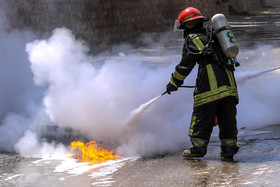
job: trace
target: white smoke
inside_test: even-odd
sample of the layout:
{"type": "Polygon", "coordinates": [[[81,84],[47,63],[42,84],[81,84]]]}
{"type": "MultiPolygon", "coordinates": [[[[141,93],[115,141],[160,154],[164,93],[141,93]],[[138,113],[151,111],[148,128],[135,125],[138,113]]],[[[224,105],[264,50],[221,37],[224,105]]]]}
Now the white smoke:
{"type": "Polygon", "coordinates": [[[22,156],[29,157],[35,157],[39,158],[44,157],[57,157],[63,155],[65,155],[65,153],[69,152],[69,149],[64,146],[65,145],[54,143],[56,142],[49,143],[45,142],[41,142],[39,137],[38,136],[35,132],[30,130],[26,130],[24,133],[24,136],[21,137],[18,143],[15,144],[15,148],[22,156]]]}
{"type": "Polygon", "coordinates": [[[29,63],[25,48],[26,43],[33,41],[36,37],[31,31],[7,30],[6,23],[4,20],[5,16],[1,14],[0,25],[0,82],[1,91],[0,92],[0,120],[1,124],[0,129],[0,151],[14,151],[14,146],[19,139],[30,126],[31,128],[32,119],[36,119],[37,113],[39,117],[40,110],[39,109],[41,101],[43,97],[43,88],[36,87],[33,83],[33,74],[29,67],[29,63]]]}
{"type": "MultiPolygon", "coordinates": [[[[191,116],[193,100],[192,95],[193,89],[182,88],[170,95],[164,95],[151,105],[135,123],[132,131],[127,131],[126,126],[132,111],[164,92],[170,76],[180,59],[177,58],[162,65],[149,64],[145,54],[128,45],[115,46],[114,50],[118,52],[119,56],[106,52],[101,56],[93,56],[88,54],[88,49],[83,41],[76,40],[69,29],[55,29],[48,39],[34,40],[35,36],[27,32],[15,31],[11,33],[0,32],[1,39],[7,41],[0,44],[1,60],[1,80],[0,85],[2,89],[1,96],[1,104],[0,149],[7,151],[15,150],[24,155],[38,155],[53,154],[66,150],[61,145],[51,144],[40,141],[40,128],[49,125],[57,125],[61,127],[69,127],[78,131],[96,141],[115,142],[120,143],[117,150],[120,155],[144,155],[176,150],[186,147],[189,143],[187,134],[191,116]]],[[[257,75],[261,71],[279,66],[279,51],[275,50],[268,46],[258,48],[240,53],[239,58],[242,67],[236,69],[236,76],[238,81],[240,100],[238,107],[238,127],[244,126],[252,128],[279,123],[280,119],[276,112],[280,106],[278,96],[280,92],[279,81],[279,70],[257,75]]],[[[185,85],[191,85],[195,84],[196,68],[187,79],[185,85]]],[[[160,41],[154,46],[167,45],[160,41]]],[[[168,54],[168,49],[163,53],[158,53],[159,56],[168,54]]],[[[180,56],[180,49],[177,56],[180,56]]]]}
{"type": "Polygon", "coordinates": [[[242,62],[241,68],[237,70],[236,74],[236,78],[238,82],[240,99],[240,103],[238,106],[238,116],[237,116],[239,127],[259,128],[263,126],[279,124],[280,122],[280,117],[278,114],[278,110],[280,106],[279,94],[280,92],[280,82],[279,78],[280,73],[280,69],[269,71],[275,68],[280,67],[280,49],[272,46],[262,46],[255,49],[246,51],[245,51],[238,56],[242,62]]]}
{"type": "MultiPolygon", "coordinates": [[[[71,32],[66,29],[56,29],[48,40],[35,41],[31,43],[27,44],[26,51],[28,52],[32,70],[34,74],[34,80],[37,85],[46,85],[48,88],[45,93],[44,102],[45,109],[52,122],[60,126],[69,127],[82,133],[95,140],[104,141],[117,141],[122,137],[132,110],[136,108],[151,98],[160,94],[165,91],[165,86],[169,79],[170,73],[173,71],[174,65],[161,67],[151,68],[141,60],[143,56],[139,53],[135,54],[127,54],[119,60],[112,58],[106,60],[100,69],[95,67],[96,59],[87,54],[88,50],[82,42],[75,39],[71,32]]],[[[142,147],[144,152],[149,152],[150,147],[144,148],[147,144],[153,147],[157,147],[157,151],[164,150],[177,149],[177,142],[183,142],[185,137],[186,131],[185,125],[182,125],[181,120],[188,117],[183,114],[189,109],[185,107],[184,111],[172,112],[180,106],[185,105],[180,99],[174,100],[174,98],[169,100],[163,98],[162,101],[165,101],[165,106],[160,102],[151,107],[150,111],[151,115],[147,114],[139,124],[139,132],[132,134],[126,143],[131,144],[131,140],[137,141],[137,145],[129,145],[137,149],[131,153],[136,153],[138,148],[142,147]],[[171,141],[175,137],[181,137],[175,141],[171,141]],[[158,147],[160,141],[162,145],[158,147]]],[[[192,103],[191,94],[191,90],[189,93],[189,103],[192,103]]],[[[123,150],[121,151],[128,153],[128,151],[123,150]]]]}

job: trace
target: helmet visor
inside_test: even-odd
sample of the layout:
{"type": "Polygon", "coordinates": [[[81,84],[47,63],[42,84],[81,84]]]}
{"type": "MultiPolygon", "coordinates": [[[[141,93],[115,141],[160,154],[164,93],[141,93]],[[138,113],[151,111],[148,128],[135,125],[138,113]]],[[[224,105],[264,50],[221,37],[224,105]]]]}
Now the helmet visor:
{"type": "Polygon", "coordinates": [[[209,20],[209,18],[202,16],[195,16],[190,18],[189,18],[183,21],[184,23],[187,22],[195,20],[200,20],[204,22],[209,20]]]}
{"type": "Polygon", "coordinates": [[[197,23],[201,21],[200,19],[197,19],[189,21],[183,23],[184,27],[188,28],[189,29],[193,28],[197,23]]]}
{"type": "Polygon", "coordinates": [[[174,32],[183,30],[182,29],[180,25],[180,22],[177,20],[175,20],[173,31],[174,32]]]}

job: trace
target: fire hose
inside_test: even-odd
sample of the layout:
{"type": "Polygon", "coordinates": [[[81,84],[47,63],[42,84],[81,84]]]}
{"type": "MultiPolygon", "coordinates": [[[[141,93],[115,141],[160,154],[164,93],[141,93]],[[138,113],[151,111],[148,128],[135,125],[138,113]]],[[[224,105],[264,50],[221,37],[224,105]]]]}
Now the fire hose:
{"type": "MultiPolygon", "coordinates": [[[[273,68],[265,71],[263,72],[268,72],[273,71],[279,69],[280,69],[280,67],[275,67],[277,68],[273,68]]],[[[182,85],[184,86],[180,86],[178,87],[187,88],[194,88],[197,86],[186,86],[182,85]]],[[[165,95],[167,92],[166,90],[165,92],[160,95],[161,96],[165,95]]],[[[252,77],[254,77],[253,75],[252,77]]]]}
{"type": "MultiPolygon", "coordinates": [[[[131,124],[134,124],[136,120],[140,117],[145,110],[148,109],[151,104],[152,104],[162,96],[166,94],[167,92],[166,90],[165,92],[158,96],[145,103],[141,105],[136,109],[132,112],[132,114],[131,118],[128,122],[128,126],[131,126],[131,124]]],[[[263,73],[273,71],[279,69],[280,69],[280,67],[275,68],[271,69],[261,72],[263,73]]],[[[218,120],[216,115],[215,118],[213,126],[219,125],[218,124],[218,120]]],[[[197,86],[181,86],[179,87],[186,88],[194,88],[197,86]]],[[[259,74],[250,76],[251,78],[257,76],[261,74],[257,73],[259,74]]]]}
{"type": "MultiPolygon", "coordinates": [[[[178,87],[187,88],[195,88],[197,86],[180,86],[178,87]]],[[[165,92],[161,94],[161,96],[165,95],[167,92],[166,90],[165,92]]],[[[279,66],[279,68],[280,68],[280,67],[279,66]]]]}
{"type": "MultiPolygon", "coordinates": [[[[217,126],[218,124],[218,120],[216,115],[215,118],[213,126],[217,126]]],[[[280,69],[280,67],[275,67],[277,68],[268,69],[270,70],[264,71],[267,72],[273,71],[279,69],[280,69]]],[[[187,88],[194,88],[197,86],[180,86],[178,87],[187,88]]],[[[167,91],[165,91],[165,92],[161,94],[161,95],[156,98],[156,100],[159,99],[159,98],[167,93],[167,91]]]]}
{"type": "Polygon", "coordinates": [[[280,69],[280,67],[276,67],[278,68],[274,68],[269,71],[273,71],[279,69],[280,69]]]}

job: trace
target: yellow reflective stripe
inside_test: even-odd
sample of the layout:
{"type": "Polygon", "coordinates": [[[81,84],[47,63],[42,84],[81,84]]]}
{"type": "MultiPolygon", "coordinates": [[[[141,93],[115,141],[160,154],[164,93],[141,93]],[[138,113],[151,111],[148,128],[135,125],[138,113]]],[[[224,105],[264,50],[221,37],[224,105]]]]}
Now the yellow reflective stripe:
{"type": "Polygon", "coordinates": [[[206,99],[222,93],[227,92],[237,93],[237,89],[227,86],[223,86],[216,90],[207,92],[205,93],[199,94],[194,96],[194,101],[196,101],[206,99]]]}
{"type": "Polygon", "coordinates": [[[198,97],[195,96],[194,101],[194,107],[200,106],[217,100],[228,96],[233,96],[238,98],[238,94],[237,89],[226,86],[223,86],[217,90],[210,92],[212,91],[205,93],[197,95],[198,97]]]}
{"type": "Polygon", "coordinates": [[[192,136],[193,132],[193,127],[195,124],[196,118],[197,117],[193,115],[192,118],[191,124],[189,130],[189,136],[192,136]]]}
{"type": "Polygon", "coordinates": [[[200,106],[214,101],[230,96],[233,96],[238,97],[238,94],[233,92],[228,91],[223,93],[222,93],[212,97],[202,100],[194,102],[194,107],[200,106]]]}
{"type": "Polygon", "coordinates": [[[194,107],[196,107],[212,102],[229,96],[237,97],[238,99],[238,94],[233,92],[227,92],[214,96],[213,97],[198,101],[194,102],[194,107]]]}
{"type": "Polygon", "coordinates": [[[234,88],[227,86],[222,86],[215,90],[211,90],[207,92],[202,93],[194,96],[195,100],[201,99],[212,96],[213,95],[229,90],[235,91],[234,90],[237,92],[236,88],[234,88]]]}
{"type": "Polygon", "coordinates": [[[236,86],[233,75],[232,71],[228,70],[229,69],[225,69],[229,79],[231,87],[236,87],[236,86]]]}
{"type": "Polygon", "coordinates": [[[200,51],[202,51],[204,48],[205,47],[203,43],[200,39],[198,35],[194,33],[192,34],[190,34],[189,37],[190,37],[192,41],[199,50],[200,51]]]}
{"type": "Polygon", "coordinates": [[[192,40],[193,42],[199,50],[200,51],[202,51],[204,49],[204,45],[200,39],[201,38],[197,37],[192,40]]]}
{"type": "Polygon", "coordinates": [[[170,79],[170,84],[175,85],[173,86],[178,87],[173,80],[173,79],[172,75],[170,79]]]}
{"type": "Polygon", "coordinates": [[[191,141],[193,145],[193,146],[202,147],[203,146],[207,146],[209,142],[210,141],[199,138],[195,138],[191,137],[191,141]]]}
{"type": "Polygon", "coordinates": [[[206,66],[207,70],[208,76],[210,88],[212,90],[216,90],[218,86],[217,87],[217,82],[215,74],[213,68],[211,64],[209,64],[206,66]]]}
{"type": "Polygon", "coordinates": [[[221,146],[236,146],[237,144],[237,139],[221,139],[221,146]]]}
{"type": "Polygon", "coordinates": [[[173,74],[174,78],[178,79],[179,80],[183,80],[187,77],[182,75],[177,71],[175,69],[175,72],[173,74]]]}

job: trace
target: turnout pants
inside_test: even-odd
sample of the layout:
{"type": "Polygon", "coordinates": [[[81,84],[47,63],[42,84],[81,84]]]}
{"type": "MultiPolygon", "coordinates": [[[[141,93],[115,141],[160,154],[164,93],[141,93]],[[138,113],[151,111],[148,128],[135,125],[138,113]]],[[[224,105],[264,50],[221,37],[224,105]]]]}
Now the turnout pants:
{"type": "Polygon", "coordinates": [[[189,130],[189,134],[193,147],[202,147],[206,148],[209,142],[210,137],[213,129],[214,120],[217,115],[219,130],[219,137],[221,141],[221,147],[237,147],[237,135],[238,133],[236,117],[237,110],[236,109],[236,100],[231,97],[227,97],[222,99],[206,105],[198,106],[200,107],[195,107],[193,111],[191,124],[189,130]]]}

